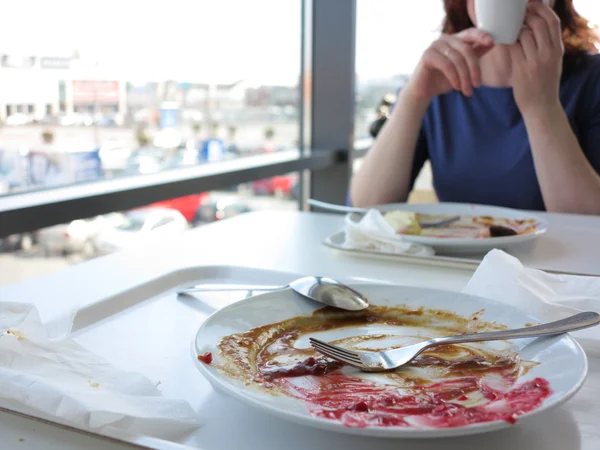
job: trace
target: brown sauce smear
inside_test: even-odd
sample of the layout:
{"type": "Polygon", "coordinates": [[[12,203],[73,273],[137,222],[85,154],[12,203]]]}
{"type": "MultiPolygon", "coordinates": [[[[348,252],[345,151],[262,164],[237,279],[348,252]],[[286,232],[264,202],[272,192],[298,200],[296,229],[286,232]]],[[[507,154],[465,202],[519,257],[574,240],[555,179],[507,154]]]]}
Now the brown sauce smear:
{"type": "MultiPolygon", "coordinates": [[[[371,305],[367,310],[351,313],[331,308],[325,308],[315,311],[312,315],[293,318],[288,320],[255,328],[245,332],[224,337],[219,344],[219,362],[215,365],[221,372],[248,384],[260,385],[272,389],[271,380],[285,376],[322,375],[339,369],[341,365],[325,358],[311,348],[295,348],[295,342],[303,336],[330,330],[371,325],[384,325],[396,327],[416,327],[431,329],[432,337],[504,329],[504,325],[478,320],[474,321],[473,316],[465,318],[448,311],[401,306],[389,307],[371,305]]],[[[466,346],[444,345],[426,351],[409,365],[413,368],[432,368],[437,377],[448,377],[495,371],[518,373],[519,363],[517,354],[497,354],[484,350],[479,346],[466,346]]],[[[363,350],[383,350],[376,343],[393,336],[383,334],[379,335],[356,336],[333,342],[352,348],[363,350]]],[[[399,371],[388,375],[394,379],[405,377],[409,384],[429,382],[410,372],[399,371]]],[[[414,336],[414,342],[427,338],[414,336]]]]}

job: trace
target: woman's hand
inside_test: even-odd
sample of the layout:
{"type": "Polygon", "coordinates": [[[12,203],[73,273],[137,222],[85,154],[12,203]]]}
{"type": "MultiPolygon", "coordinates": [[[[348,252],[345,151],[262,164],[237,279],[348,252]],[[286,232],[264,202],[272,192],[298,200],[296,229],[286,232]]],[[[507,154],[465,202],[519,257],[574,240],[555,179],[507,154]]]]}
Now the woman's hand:
{"type": "Polygon", "coordinates": [[[471,28],[453,35],[443,35],[430,46],[424,53],[414,73],[405,89],[409,89],[415,99],[430,101],[435,97],[453,90],[460,91],[465,95],[470,97],[473,93],[473,89],[482,85],[479,59],[494,46],[493,39],[490,35],[476,28],[471,28]]]}
{"type": "Polygon", "coordinates": [[[564,51],[560,20],[553,10],[543,4],[531,3],[528,7],[526,22],[527,28],[522,31],[517,43],[509,48],[512,65],[512,83],[515,100],[523,117],[560,106],[559,91],[564,51]]]}

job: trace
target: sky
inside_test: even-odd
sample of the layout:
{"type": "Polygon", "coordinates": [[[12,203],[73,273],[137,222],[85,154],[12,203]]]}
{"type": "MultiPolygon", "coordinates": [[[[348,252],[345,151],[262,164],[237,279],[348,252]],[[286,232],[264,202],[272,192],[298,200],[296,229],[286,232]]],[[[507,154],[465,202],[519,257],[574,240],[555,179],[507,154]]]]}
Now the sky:
{"type": "MultiPolygon", "coordinates": [[[[88,1],[76,0],[20,0],[7,2],[0,17],[0,52],[32,54],[68,54],[76,49],[86,56],[110,62],[128,74],[129,79],[145,80],[151,72],[155,77],[176,75],[181,78],[192,78],[196,81],[227,83],[241,78],[252,84],[271,84],[296,85],[299,73],[300,25],[300,0],[170,0],[166,1],[116,0],[88,1]]],[[[437,37],[442,16],[442,0],[358,0],[357,21],[357,72],[361,81],[411,73],[425,48],[437,37]]],[[[600,0],[576,0],[576,7],[593,22],[600,23],[600,0]]]]}

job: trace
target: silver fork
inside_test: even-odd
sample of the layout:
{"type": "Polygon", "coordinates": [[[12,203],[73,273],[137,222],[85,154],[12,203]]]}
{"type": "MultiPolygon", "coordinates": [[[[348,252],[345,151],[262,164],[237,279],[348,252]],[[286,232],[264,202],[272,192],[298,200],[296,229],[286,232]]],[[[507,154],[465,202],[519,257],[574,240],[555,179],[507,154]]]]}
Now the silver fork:
{"type": "Polygon", "coordinates": [[[375,372],[394,370],[409,363],[425,350],[438,345],[443,345],[487,341],[537,337],[555,335],[591,327],[600,323],[600,314],[593,312],[583,312],[565,319],[541,325],[518,329],[435,338],[405,347],[401,348],[377,352],[349,350],[339,346],[327,343],[311,337],[309,342],[313,348],[327,357],[358,368],[364,371],[375,372]]]}
{"type": "MultiPolygon", "coordinates": [[[[313,199],[308,199],[307,201],[310,205],[324,210],[347,213],[355,213],[366,214],[370,210],[367,208],[359,208],[333,204],[313,199]]],[[[443,227],[451,224],[457,221],[461,218],[459,215],[455,215],[441,219],[430,221],[419,221],[419,226],[422,228],[434,228],[443,227]]]]}

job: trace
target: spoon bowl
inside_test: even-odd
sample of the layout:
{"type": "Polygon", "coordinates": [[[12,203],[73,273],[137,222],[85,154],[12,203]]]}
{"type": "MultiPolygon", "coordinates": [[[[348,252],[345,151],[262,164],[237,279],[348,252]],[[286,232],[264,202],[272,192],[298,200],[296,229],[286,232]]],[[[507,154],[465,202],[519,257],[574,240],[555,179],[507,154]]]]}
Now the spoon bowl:
{"type": "Polygon", "coordinates": [[[358,311],[366,309],[369,305],[368,301],[363,295],[351,288],[333,279],[325,277],[304,277],[293,281],[288,285],[293,290],[303,296],[318,302],[340,309],[351,311],[358,311]]]}
{"type": "Polygon", "coordinates": [[[281,290],[289,288],[304,297],[323,304],[336,308],[349,311],[359,311],[368,308],[369,304],[367,299],[363,295],[351,288],[333,279],[325,277],[317,277],[310,276],[297,279],[284,286],[205,286],[201,285],[185,288],[178,291],[178,294],[188,294],[207,292],[257,291],[266,292],[281,290]]]}

